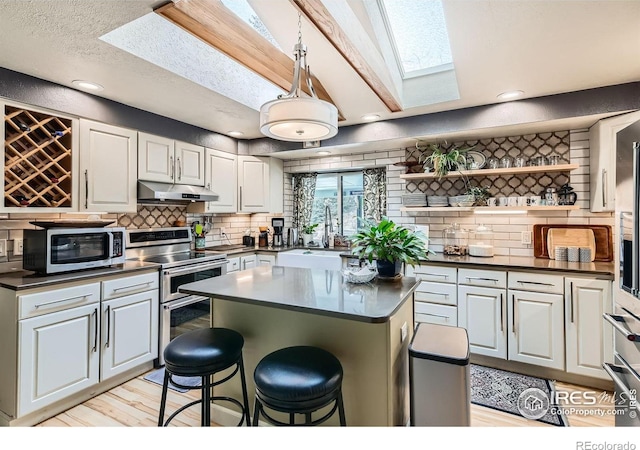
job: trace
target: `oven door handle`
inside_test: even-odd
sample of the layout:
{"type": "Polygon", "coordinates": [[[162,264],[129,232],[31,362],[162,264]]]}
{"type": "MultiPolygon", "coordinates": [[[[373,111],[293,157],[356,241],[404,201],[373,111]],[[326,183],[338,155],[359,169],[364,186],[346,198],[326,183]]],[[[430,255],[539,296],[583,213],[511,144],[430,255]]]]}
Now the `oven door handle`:
{"type": "Polygon", "coordinates": [[[185,299],[177,301],[174,301],[164,304],[163,307],[165,310],[170,311],[192,304],[200,302],[208,299],[208,297],[198,296],[190,296],[185,299]]]}
{"type": "MultiPolygon", "coordinates": [[[[616,374],[616,369],[628,369],[626,365],[622,367],[612,364],[604,362],[602,367],[609,376],[613,381],[617,389],[621,391],[625,395],[627,400],[635,400],[637,397],[637,393],[631,391],[620,377],[616,374]]],[[[640,405],[636,400],[635,409],[640,412],[640,405]]],[[[633,404],[628,407],[633,409],[633,404]]]]}
{"type": "Polygon", "coordinates": [[[632,341],[636,343],[640,343],[640,335],[634,333],[623,325],[625,321],[623,316],[604,313],[603,318],[612,325],[614,329],[622,334],[627,340],[632,341]]]}
{"type": "Polygon", "coordinates": [[[184,268],[168,269],[164,270],[164,275],[170,276],[179,274],[192,273],[213,268],[226,267],[228,260],[224,260],[213,263],[190,265],[184,268]]]}

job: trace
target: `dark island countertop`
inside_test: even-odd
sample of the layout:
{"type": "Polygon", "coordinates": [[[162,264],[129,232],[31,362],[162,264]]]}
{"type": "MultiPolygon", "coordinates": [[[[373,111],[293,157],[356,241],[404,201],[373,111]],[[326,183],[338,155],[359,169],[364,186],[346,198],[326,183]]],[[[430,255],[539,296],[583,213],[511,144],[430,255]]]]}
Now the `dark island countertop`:
{"type": "Polygon", "coordinates": [[[412,295],[419,283],[417,279],[412,277],[404,277],[391,281],[376,279],[368,284],[353,284],[345,282],[339,271],[271,266],[264,266],[228,274],[183,285],[179,288],[180,292],[245,303],[371,323],[385,323],[412,295]]]}
{"type": "Polygon", "coordinates": [[[41,275],[30,271],[20,270],[10,273],[0,274],[0,286],[12,290],[21,290],[37,288],[85,280],[89,283],[94,278],[131,273],[143,270],[156,269],[158,271],[161,265],[142,261],[132,260],[121,264],[103,268],[90,269],[86,270],[64,273],[48,275],[41,275]]]}

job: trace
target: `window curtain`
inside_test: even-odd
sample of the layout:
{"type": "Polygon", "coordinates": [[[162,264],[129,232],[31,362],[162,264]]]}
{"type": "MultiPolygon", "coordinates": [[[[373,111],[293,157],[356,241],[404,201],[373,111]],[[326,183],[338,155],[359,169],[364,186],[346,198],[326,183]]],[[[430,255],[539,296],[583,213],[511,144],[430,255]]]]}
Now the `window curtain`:
{"type": "Polygon", "coordinates": [[[310,224],[312,214],[313,204],[315,193],[317,173],[306,173],[302,174],[293,174],[293,216],[292,223],[293,227],[301,230],[302,227],[310,224]]]}
{"type": "Polygon", "coordinates": [[[385,168],[372,168],[363,170],[364,200],[364,219],[379,222],[386,213],[386,172],[385,168]]]}

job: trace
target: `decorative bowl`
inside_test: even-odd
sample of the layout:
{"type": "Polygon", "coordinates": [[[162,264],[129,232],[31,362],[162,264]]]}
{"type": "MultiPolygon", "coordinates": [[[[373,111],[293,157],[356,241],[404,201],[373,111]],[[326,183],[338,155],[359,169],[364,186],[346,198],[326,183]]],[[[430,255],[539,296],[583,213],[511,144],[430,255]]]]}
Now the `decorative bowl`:
{"type": "Polygon", "coordinates": [[[377,275],[377,271],[369,267],[364,267],[356,270],[352,270],[346,269],[342,271],[343,276],[345,280],[350,283],[359,284],[367,283],[373,280],[377,275]]]}

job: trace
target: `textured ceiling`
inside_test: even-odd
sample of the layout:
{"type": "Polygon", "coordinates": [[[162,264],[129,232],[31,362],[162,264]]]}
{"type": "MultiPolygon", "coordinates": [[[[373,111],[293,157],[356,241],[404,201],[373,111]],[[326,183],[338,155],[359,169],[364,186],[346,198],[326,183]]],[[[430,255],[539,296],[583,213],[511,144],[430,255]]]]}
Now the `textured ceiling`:
{"type": "MultiPolygon", "coordinates": [[[[496,1],[446,0],[444,4],[461,99],[390,114],[336,51],[306,22],[303,26],[304,39],[308,47],[312,71],[320,79],[347,119],[341,126],[360,123],[362,114],[376,112],[384,118],[395,118],[495,103],[497,94],[510,89],[522,89],[531,97],[567,92],[640,80],[640,1],[496,1]]],[[[3,0],[0,4],[0,66],[68,86],[74,78],[91,80],[106,87],[98,95],[129,105],[224,134],[231,130],[242,130],[248,138],[258,138],[258,111],[100,40],[100,36],[149,13],[162,2],[143,0],[70,0],[58,1],[36,0],[3,0]]],[[[297,38],[297,12],[288,0],[252,0],[252,4],[287,54],[297,38]]],[[[170,46],[151,33],[149,45],[170,46]]],[[[350,0],[358,16],[364,17],[361,5],[357,0],[350,0]]],[[[371,35],[371,25],[364,22],[363,27],[371,35]]]]}

